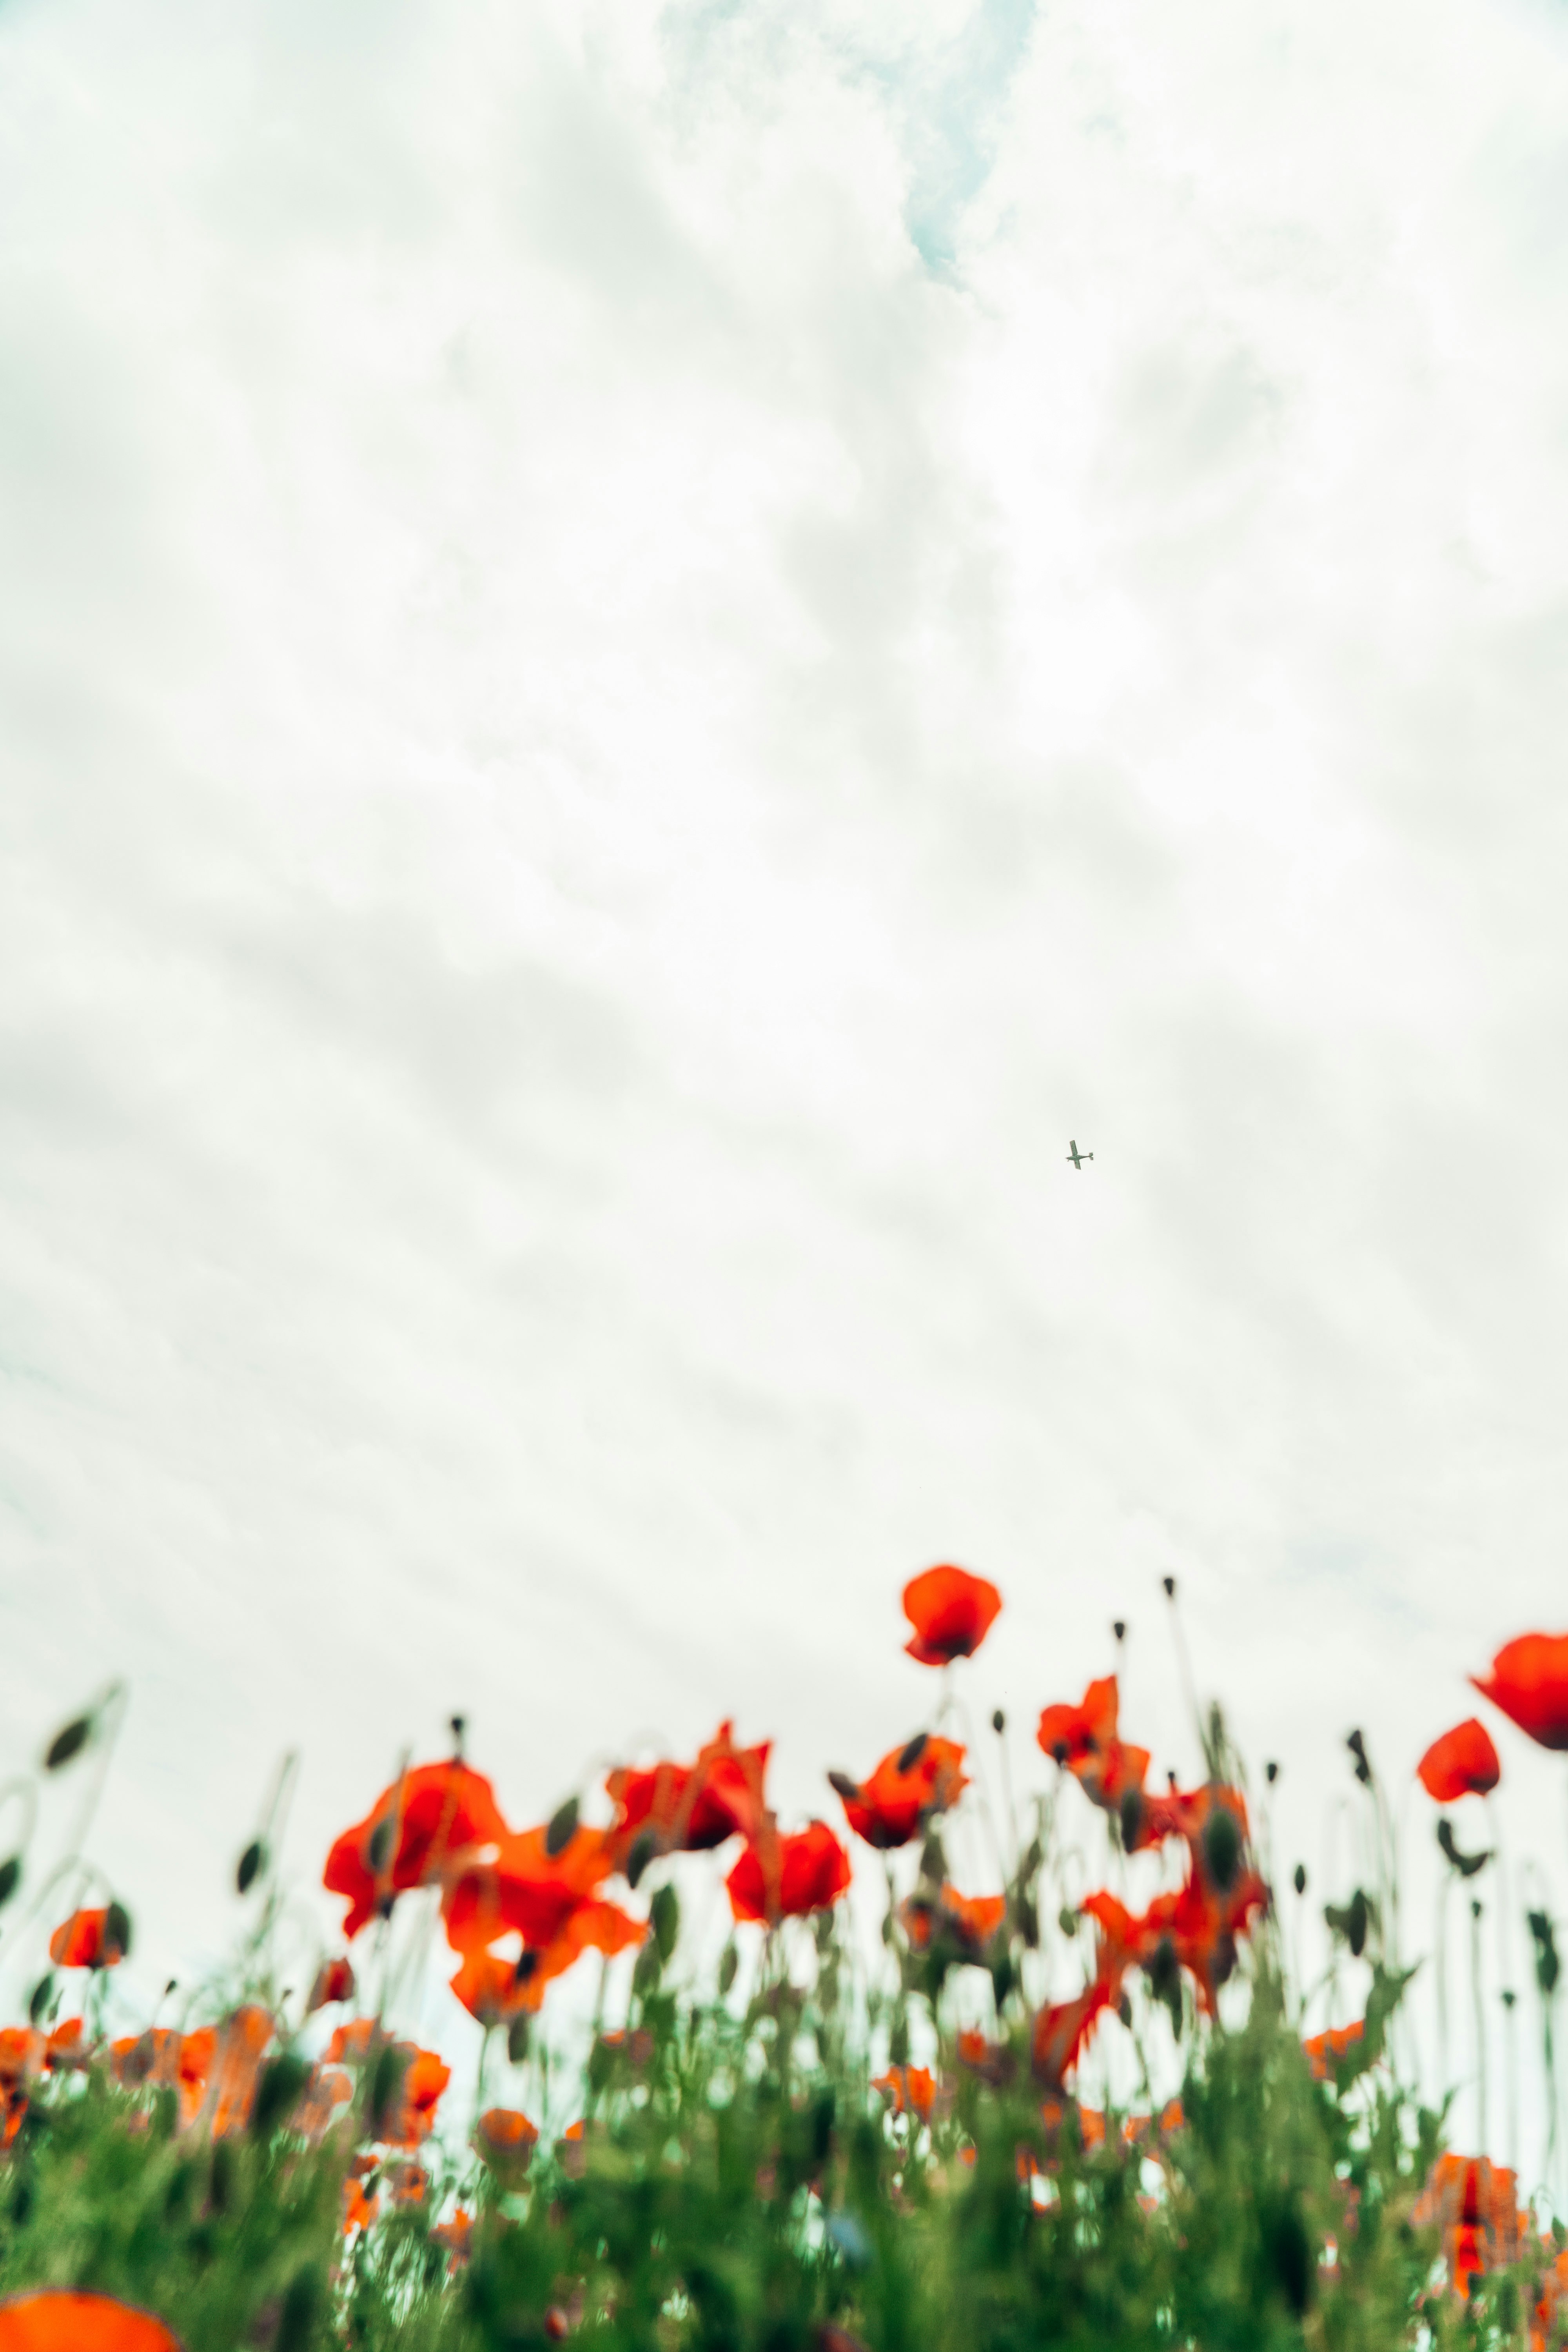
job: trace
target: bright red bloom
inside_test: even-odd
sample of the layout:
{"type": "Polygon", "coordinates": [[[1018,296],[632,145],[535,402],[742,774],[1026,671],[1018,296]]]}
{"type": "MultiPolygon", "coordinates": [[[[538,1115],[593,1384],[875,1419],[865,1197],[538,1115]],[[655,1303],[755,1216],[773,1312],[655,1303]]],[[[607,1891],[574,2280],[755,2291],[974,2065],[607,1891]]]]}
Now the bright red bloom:
{"type": "Polygon", "coordinates": [[[1471,1717],[1441,1736],[1426,1750],[1415,1769],[1426,1792],[1438,1803],[1451,1803],[1466,1793],[1486,1794],[1499,1784],[1501,1766],[1492,1739],[1479,1720],[1471,1717]]]}
{"type": "Polygon", "coordinates": [[[395,2108],[389,2116],[380,2119],[383,2126],[377,2136],[387,2144],[405,2149],[416,2148],[428,2136],[434,2125],[436,2108],[450,2079],[450,2070],[436,2053],[400,2043],[395,2046],[407,2055],[395,2108]]]}
{"type": "Polygon", "coordinates": [[[1326,2082],[1333,2078],[1338,2063],[1361,2045],[1364,2038],[1364,2019],[1340,2028],[1331,2028],[1304,2041],[1302,2046],[1314,2079],[1326,2082]]]}
{"type": "Polygon", "coordinates": [[[1062,2090],[1068,2074],[1077,2063],[1101,2014],[1116,2003],[1120,1986],[1109,1974],[1100,1973],[1075,1999],[1043,2009],[1036,2017],[1031,2038],[1031,2061],[1037,2080],[1052,2090],[1062,2090]]]}
{"type": "Polygon", "coordinates": [[[1006,1913],[1006,1895],[966,1897],[950,1885],[944,1885],[936,1897],[919,1892],[900,1905],[899,1916],[915,1950],[927,1950],[934,1940],[943,1939],[955,1948],[961,1959],[983,1961],[987,1947],[1004,1924],[1006,1913]]]}
{"type": "Polygon", "coordinates": [[[894,2114],[912,2113],[922,2122],[929,2121],[936,2102],[938,2085],[929,2070],[907,2065],[893,2066],[884,2076],[872,2079],[870,2087],[888,2097],[894,2114]]]}
{"type": "Polygon", "coordinates": [[[1522,2253],[1529,2232],[1528,2220],[1518,2211],[1516,2174],[1484,2158],[1470,2158],[1450,2153],[1438,2157],[1411,2217],[1416,2228],[1440,2227],[1454,2292],[1462,2298],[1468,2296],[1471,2275],[1512,2263],[1522,2253]]]}
{"type": "Polygon", "coordinates": [[[360,2018],[344,2021],[333,2030],[324,2053],[324,2063],[334,2064],[345,2062],[363,2063],[384,2038],[378,2021],[373,2018],[360,2018]]]}
{"type": "Polygon", "coordinates": [[[217,2029],[208,2026],[184,2035],[171,2029],[149,2028],[142,2034],[118,2039],[109,2046],[110,2064],[115,2079],[122,2087],[172,2087],[177,2092],[179,2126],[184,2130],[194,2121],[203,2106],[216,2050],[217,2029]]]}
{"type": "Polygon", "coordinates": [[[352,1965],[346,1956],[336,1956],[324,1960],[318,1970],[307,2004],[307,2014],[312,2013],[322,2006],[351,2001],[355,1996],[356,1981],[352,1965]]]}
{"type": "Polygon", "coordinates": [[[542,1948],[526,1947],[516,1959],[483,1948],[467,1952],[450,1987],[458,1998],[482,2023],[492,2024],[540,2009],[547,1985],[592,1948],[610,1958],[644,1941],[647,1927],[609,1902],[591,1898],[577,1905],[552,1941],[542,1948]]]}
{"type": "Polygon", "coordinates": [[[29,2085],[45,2063],[46,2048],[44,2034],[33,2029],[17,2027],[0,2030],[0,2148],[9,2147],[19,2131],[29,2105],[29,2085]]]}
{"type": "Polygon", "coordinates": [[[368,1817],[339,1836],[329,1854],[322,1877],[326,1890],[350,1898],[342,1927],[351,1941],[378,1909],[387,1907],[398,1893],[445,1877],[467,1850],[503,1841],[508,1832],[489,1781],[455,1759],[413,1769],[381,1794],[368,1817]]]}
{"type": "Polygon", "coordinates": [[[951,1807],[969,1782],[963,1768],[966,1750],[960,1743],[923,1734],[884,1757],[866,1781],[855,1784],[840,1774],[828,1775],[841,1799],[851,1829],[872,1847],[886,1851],[904,1845],[922,1832],[929,1819],[951,1807]]]}
{"type": "Polygon", "coordinates": [[[1531,1633],[1505,1644],[1495,1656],[1488,1676],[1470,1678],[1472,1685],[1539,1744],[1554,1750],[1568,1749],[1568,1633],[1554,1637],[1531,1633]]]}
{"type": "Polygon", "coordinates": [[[111,1906],[77,1910],[52,1933],[49,1945],[50,1958],[58,1966],[96,1969],[117,1966],[123,1956],[123,1947],[116,1932],[119,1922],[111,1923],[111,1906]]]}
{"type": "Polygon", "coordinates": [[[1079,1706],[1058,1704],[1043,1709],[1037,1734],[1039,1747],[1079,1780],[1094,1803],[1119,1813],[1129,1797],[1140,1798],[1150,1760],[1149,1751],[1119,1741],[1119,1691],[1115,1675],[1091,1681],[1079,1706]]]}
{"type": "Polygon", "coordinates": [[[214,2139],[238,2135],[248,2126],[263,2062],[275,2036],[274,2021],[269,2012],[258,2003],[247,2003],[232,2011],[216,2033],[209,2095],[213,2104],[211,2133],[214,2139]]]}
{"type": "Polygon", "coordinates": [[[740,1750],[733,1746],[731,1722],[726,1720],[690,1767],[665,1760],[648,1769],[617,1768],[607,1776],[605,1787],[617,1810],[611,1834],[617,1868],[624,1868],[639,1839],[648,1837],[654,1853],[706,1851],[735,1835],[756,1836],[765,1816],[764,1776],[771,1749],[770,1741],[740,1750]]]}
{"type": "Polygon", "coordinates": [[[815,1821],[803,1832],[782,1836],[769,1828],[757,1843],[749,1843],[725,1881],[735,1919],[775,1924],[782,1917],[805,1916],[833,1905],[848,1888],[851,1874],[847,1854],[828,1826],[815,1821]]]}
{"type": "Polygon", "coordinates": [[[944,1665],[960,1657],[971,1655],[979,1647],[1003,1604],[997,1587],[960,1568],[943,1563],[917,1575],[904,1589],[902,1605],[915,1635],[905,1646],[908,1654],[925,1664],[944,1665]]]}
{"type": "Polygon", "coordinates": [[[0,2352],[181,2352],[176,2337],[157,2319],[107,2295],[73,2290],[48,2290],[19,2295],[0,2305],[0,2352]]]}
{"type": "Polygon", "coordinates": [[[459,1954],[492,1945],[511,1930],[520,1934],[526,1944],[541,1951],[554,1942],[573,1915],[618,1866],[609,1833],[579,1825],[556,1854],[549,1853],[546,1825],[497,1840],[495,1861],[469,1863],[449,1879],[442,1902],[447,1939],[459,1954]]]}
{"type": "Polygon", "coordinates": [[[64,2021],[47,2035],[42,2063],[46,2071],[56,2072],[78,2069],[87,2065],[92,2053],[85,2039],[85,2022],[83,2017],[78,2016],[64,2021]]]}

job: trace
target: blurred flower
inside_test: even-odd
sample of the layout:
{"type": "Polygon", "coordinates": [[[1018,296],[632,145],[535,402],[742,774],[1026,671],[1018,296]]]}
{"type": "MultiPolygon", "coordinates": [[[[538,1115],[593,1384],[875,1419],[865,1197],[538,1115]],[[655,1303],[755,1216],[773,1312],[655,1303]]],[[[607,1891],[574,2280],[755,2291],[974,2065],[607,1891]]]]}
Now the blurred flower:
{"type": "Polygon", "coordinates": [[[235,2010],[217,2031],[209,2095],[212,2104],[211,2136],[216,2139],[237,2136],[248,2126],[264,2056],[276,2035],[271,2013],[258,2003],[247,2003],[235,2010]]]}
{"type": "Polygon", "coordinates": [[[886,2074],[872,2080],[870,2087],[887,2097],[894,2114],[912,2113],[921,2122],[929,2121],[937,2100],[937,2084],[929,2070],[905,2064],[892,2066],[886,2074]]]}
{"type": "Polygon", "coordinates": [[[1415,1769],[1427,1794],[1439,1803],[1451,1803],[1466,1793],[1486,1794],[1499,1784],[1501,1766],[1492,1739],[1479,1720],[1471,1717],[1439,1737],[1426,1751],[1415,1769]]]}
{"type": "Polygon", "coordinates": [[[1529,2224],[1517,2207],[1515,2173],[1482,2159],[1448,2153],[1438,2157],[1410,2217],[1417,2228],[1437,2228],[1442,2231],[1444,2254],[1453,2289],[1462,2300],[1468,2296],[1471,2276],[1514,2262],[1523,2250],[1529,2224]]]}
{"type": "Polygon", "coordinates": [[[124,1954],[125,1943],[121,1926],[125,1915],[115,1905],[98,1908],[79,1909],[53,1931],[48,1947],[51,1959],[58,1966],[68,1968],[108,1969],[118,1965],[124,1954]]]}
{"type": "Polygon", "coordinates": [[[408,2161],[389,2168],[384,2178],[394,2206],[406,2208],[421,2206],[428,2196],[429,2176],[417,2161],[408,2161]]]}
{"type": "Polygon", "coordinates": [[[473,2216],[459,2205],[447,2221],[435,2226],[430,2232],[431,2241],[447,2250],[455,2267],[468,2259],[473,2227],[473,2216]]]}
{"type": "Polygon", "coordinates": [[[1469,1677],[1474,1686],[1499,1706],[1500,1710],[1538,1743],[1555,1750],[1568,1749],[1568,1633],[1555,1637],[1531,1633],[1513,1640],[1499,1651],[1486,1677],[1469,1677]]]}
{"type": "Polygon", "coordinates": [[[906,1585],[902,1597],[903,1611],[914,1629],[914,1637],[905,1645],[907,1654],[924,1664],[944,1665],[978,1649],[1003,1605],[997,1587],[956,1566],[942,1563],[918,1575],[906,1585]]]}
{"type": "Polygon", "coordinates": [[[1331,2028],[1303,2042],[1302,2047],[1314,2079],[1324,2082],[1333,2080],[1338,2063],[1362,2045],[1364,2038],[1364,2019],[1340,2028],[1331,2028]]]}
{"type": "Polygon", "coordinates": [[[610,1958],[644,1941],[647,1927],[608,1901],[591,1899],[577,1904],[552,1940],[541,1948],[528,1946],[514,1958],[490,1951],[469,1951],[451,1980],[451,1989],[461,2002],[484,2024],[495,2024],[540,2009],[547,1985],[592,1948],[610,1958]]]}
{"type": "Polygon", "coordinates": [[[16,2137],[29,2106],[29,2084],[42,2067],[45,2052],[44,2036],[32,2028],[0,2028],[0,2148],[9,2147],[16,2137]]]}
{"type": "Polygon", "coordinates": [[[1109,1971],[1098,1973],[1082,1992],[1069,2000],[1043,2008],[1037,2015],[1031,2033],[1031,2061],[1037,2079],[1049,2089],[1060,2090],[1084,2050],[1100,2016],[1114,2005],[1121,1988],[1109,1971]]]}
{"type": "Polygon", "coordinates": [[[58,2072],[80,2069],[89,2064],[91,2050],[85,2038],[85,2023],[82,2017],[75,2016],[63,2021],[47,2035],[42,2063],[46,2071],[58,2072]]]}
{"type": "Polygon", "coordinates": [[[960,2063],[996,2088],[1003,2086],[1011,2080],[1017,2068],[1013,2050],[1005,2042],[994,2042],[980,2030],[963,2030],[957,2037],[957,2053],[960,2063]]]}
{"type": "Polygon", "coordinates": [[[317,1972],[306,2007],[306,2014],[312,2014],[322,2006],[351,2001],[354,1997],[357,1987],[352,1964],[346,1956],[336,1956],[324,1960],[317,1972]]]}
{"type": "Polygon", "coordinates": [[[427,2138],[434,2126],[436,2109],[450,2080],[450,2070],[436,2053],[401,2042],[392,2045],[405,2060],[395,2104],[389,2114],[378,2119],[377,2137],[390,2146],[414,2150],[427,2138]]]}
{"type": "Polygon", "coordinates": [[[638,1842],[647,1839],[649,1853],[709,1851],[734,1835],[755,1836],[765,1816],[764,1777],[772,1743],[737,1750],[732,1742],[732,1723],[726,1720],[690,1767],[665,1760],[648,1769],[617,1768],[607,1776],[605,1788],[617,1811],[610,1836],[616,1868],[625,1870],[638,1842]]]}
{"type": "Polygon", "coordinates": [[[1075,1777],[1096,1804],[1119,1813],[1130,1799],[1142,1804],[1142,1786],[1150,1761],[1150,1752],[1121,1742],[1118,1736],[1119,1696],[1117,1678],[1113,1675],[1090,1682],[1079,1705],[1056,1704],[1042,1710],[1037,1733],[1038,1747],[1075,1777]]]}
{"type": "Polygon", "coordinates": [[[474,2144],[485,2161],[502,2181],[520,2179],[529,2168],[539,2136],[538,2128],[521,2110],[494,2106],[480,2116],[474,2128],[474,2144]]]}
{"type": "Polygon", "coordinates": [[[125,2089],[146,2085],[176,2090],[178,2124],[183,2130],[192,2124],[202,2108],[216,2048],[217,2030],[208,2026],[184,2035],[171,2029],[149,2028],[142,2034],[117,2040],[110,2045],[109,2057],[113,2078],[125,2089]]]}
{"type": "Polygon", "coordinates": [[[456,1759],[413,1769],[381,1794],[366,1819],[342,1833],[330,1850],[321,1882],[328,1891],[350,1898],[342,1932],[351,1941],[377,1910],[388,1906],[396,1894],[446,1876],[457,1858],[474,1847],[489,1845],[506,1838],[507,1829],[489,1781],[456,1759]]]}
{"type": "Polygon", "coordinates": [[[350,2175],[342,2183],[342,2230],[345,2236],[357,2230],[367,2230],[379,2212],[379,2195],[368,2192],[360,2179],[350,2175]]]}
{"type": "Polygon", "coordinates": [[[945,1943],[959,1960],[984,1962],[987,1947],[1005,1921],[1006,1896],[966,1897],[950,1885],[944,1885],[935,1897],[919,1891],[900,1905],[899,1916],[912,1947],[922,1951],[945,1943]]]}
{"type": "Polygon", "coordinates": [[[857,1784],[842,1775],[828,1775],[840,1797],[851,1829],[870,1845],[882,1851],[900,1847],[921,1833],[931,1818],[950,1807],[969,1783],[963,1768],[966,1752],[961,1744],[922,1733],[884,1757],[866,1780],[857,1784]]]}
{"type": "Polygon", "coordinates": [[[321,2140],[331,2127],[340,2109],[353,2100],[353,2079],[342,2067],[320,2063],[310,2071],[292,2119],[292,2127],[311,2142],[321,2140]]]}
{"type": "Polygon", "coordinates": [[[735,1919],[774,1924],[783,1917],[807,1915],[836,1903],[849,1886],[851,1873],[847,1853],[826,1824],[815,1821],[803,1832],[782,1835],[773,1831],[745,1849],[725,1881],[735,1919]]]}
{"type": "Polygon", "coordinates": [[[577,1825],[556,1853],[548,1852],[548,1824],[498,1839],[493,1860],[470,1864],[458,1870],[447,1885],[442,1906],[447,1939],[459,1954],[490,1946],[515,1930],[530,1947],[542,1950],[554,1942],[572,1916],[617,1868],[612,1843],[605,1832],[577,1825]]]}
{"type": "Polygon", "coordinates": [[[0,2352],[181,2352],[177,2340],[158,2319],[107,2295],[75,2290],[46,2290],[16,2296],[0,2304],[0,2352]]]}
{"type": "Polygon", "coordinates": [[[326,2063],[362,2063],[384,2038],[379,2021],[373,2018],[357,2018],[340,2024],[332,2032],[323,2054],[326,2063]]]}

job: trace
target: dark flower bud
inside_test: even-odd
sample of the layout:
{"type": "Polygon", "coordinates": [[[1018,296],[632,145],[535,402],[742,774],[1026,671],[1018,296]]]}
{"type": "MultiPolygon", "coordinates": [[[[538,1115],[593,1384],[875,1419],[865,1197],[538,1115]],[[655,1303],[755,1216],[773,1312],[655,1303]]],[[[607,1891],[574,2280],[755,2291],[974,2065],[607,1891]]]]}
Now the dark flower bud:
{"type": "Polygon", "coordinates": [[[1122,1796],[1119,1811],[1119,1822],[1124,1851],[1131,1852],[1135,1849],[1142,1820],[1143,1801],[1142,1793],[1137,1788],[1128,1788],[1122,1796]]]}
{"type": "Polygon", "coordinates": [[[661,1959],[667,1963],[676,1948],[679,1929],[679,1905],[675,1886],[667,1884],[658,1887],[653,1895],[650,1906],[650,1925],[661,1959]]]}
{"type": "Polygon", "coordinates": [[[111,1953],[118,1959],[128,1956],[132,1948],[132,1923],[125,1906],[115,1899],[107,1906],[103,1929],[103,1947],[106,1957],[111,1953]]]}
{"type": "Polygon", "coordinates": [[[919,1763],[925,1751],[929,1739],[929,1734],[924,1729],[912,1737],[899,1754],[896,1769],[899,1774],[903,1775],[912,1771],[919,1763]]]}
{"type": "Polygon", "coordinates": [[[393,1815],[389,1812],[377,1821],[371,1831],[366,1849],[368,1865],[372,1872],[378,1874],[385,1868],[391,1857],[395,1826],[393,1815]]]}
{"type": "Polygon", "coordinates": [[[1117,2014],[1124,2027],[1131,2028],[1132,2021],[1132,2010],[1129,1996],[1124,1991],[1118,2004],[1117,2014]]]}
{"type": "Polygon", "coordinates": [[[296,2053],[285,2051],[264,2068],[258,2082],[249,2126],[252,2137],[264,2142],[291,2115],[307,2085],[310,2071],[308,2062],[296,2053]]]}
{"type": "Polygon", "coordinates": [[[575,1833],[578,1825],[579,1803],[578,1798],[574,1795],[566,1800],[552,1815],[546,1828],[544,1843],[546,1854],[552,1859],[563,1852],[575,1833]]]}
{"type": "Polygon", "coordinates": [[[1062,1934],[1070,1938],[1078,1935],[1081,1916],[1074,1909],[1065,1906],[1059,1910],[1058,1924],[1062,1934]]]}
{"type": "Polygon", "coordinates": [[[1212,1882],[1221,1893],[1227,1891],[1234,1883],[1240,1864],[1243,1840],[1240,1824],[1228,1806],[1217,1805],[1202,1831],[1202,1842],[1205,1864],[1212,1882]]]}
{"type": "Polygon", "coordinates": [[[1550,1998],[1559,1982],[1560,1958],[1555,1944],[1553,1924],[1545,1911],[1536,1910],[1527,1914],[1528,1924],[1535,1945],[1535,1966],[1538,1986],[1543,1997],[1550,1998]]]}
{"type": "Polygon", "coordinates": [[[842,1771],[832,1769],[826,1776],[829,1784],[839,1797],[847,1802],[858,1799],[860,1785],[842,1771]]]}
{"type": "Polygon", "coordinates": [[[33,1988],[28,2002],[29,2023],[37,2028],[47,2010],[55,1990],[55,1979],[52,1972],[47,1972],[33,1988]]]}
{"type": "Polygon", "coordinates": [[[537,1950],[525,1948],[520,1952],[513,1969],[513,1984],[521,1988],[531,1980],[539,1967],[540,1956],[537,1950]]]}
{"type": "Polygon", "coordinates": [[[1174,1600],[1175,1595],[1175,1579],[1172,1576],[1167,1575],[1162,1579],[1163,1589],[1167,1599],[1174,1600]]]}
{"type": "Polygon", "coordinates": [[[524,2011],[521,2011],[511,2019],[508,2029],[507,2044],[509,2061],[513,2063],[520,2063],[526,2058],[529,2047],[531,2028],[529,2015],[524,2011]]]}
{"type": "Polygon", "coordinates": [[[1483,1906],[1480,1901],[1473,1898],[1470,1906],[1472,1918],[1477,1921],[1482,1917],[1483,1906]]]}
{"type": "Polygon", "coordinates": [[[0,1864],[0,1908],[8,1903],[16,1892],[21,1877],[22,1864],[20,1855],[12,1855],[0,1864]]]}
{"type": "Polygon", "coordinates": [[[1273,1786],[1279,1778],[1279,1767],[1276,1760],[1268,1760],[1265,1766],[1266,1780],[1268,1785],[1273,1786]]]}
{"type": "Polygon", "coordinates": [[[1119,1619],[1113,1622],[1112,1630],[1115,1640],[1120,1644],[1124,1641],[1127,1629],[1125,1621],[1119,1619]]]}
{"type": "Polygon", "coordinates": [[[1516,2001],[1516,1993],[1510,1989],[1504,1989],[1501,1993],[1501,2000],[1506,2009],[1511,2011],[1516,2001]]]}
{"type": "Polygon", "coordinates": [[[251,1841],[241,1855],[236,1873],[237,1890],[243,1897],[254,1882],[263,1864],[265,1857],[265,1850],[261,1841],[258,1839],[251,1841]]]}
{"type": "Polygon", "coordinates": [[[1305,1894],[1307,1884],[1307,1873],[1304,1865],[1299,1863],[1296,1866],[1293,1874],[1293,1883],[1296,1893],[1300,1896],[1305,1894]]]}
{"type": "Polygon", "coordinates": [[[70,1721],[56,1733],[45,1752],[43,1768],[49,1772],[57,1771],[71,1761],[86,1746],[92,1730],[92,1717],[84,1715],[70,1721]]]}
{"type": "Polygon", "coordinates": [[[994,1732],[1000,1736],[1005,1731],[1005,1716],[1003,1708],[997,1707],[993,1713],[991,1720],[994,1732]]]}
{"type": "Polygon", "coordinates": [[[634,1842],[629,1853],[625,1874],[631,1888],[637,1888],[647,1868],[658,1852],[658,1842],[653,1831],[644,1829],[634,1842]]]}
{"type": "Polygon", "coordinates": [[[457,1756],[460,1759],[463,1754],[467,1726],[465,1717],[459,1713],[456,1713],[448,1719],[457,1756]]]}

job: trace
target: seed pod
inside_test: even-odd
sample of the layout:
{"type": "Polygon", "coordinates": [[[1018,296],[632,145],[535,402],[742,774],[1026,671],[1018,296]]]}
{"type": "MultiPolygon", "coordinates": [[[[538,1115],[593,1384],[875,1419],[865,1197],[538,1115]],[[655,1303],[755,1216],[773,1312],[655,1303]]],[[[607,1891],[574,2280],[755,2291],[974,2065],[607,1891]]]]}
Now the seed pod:
{"type": "Polygon", "coordinates": [[[1119,1811],[1119,1822],[1123,1851],[1131,1853],[1135,1849],[1142,1820],[1143,1800],[1141,1790],[1130,1787],[1123,1793],[1119,1811]]]}
{"type": "Polygon", "coordinates": [[[254,1882],[265,1861],[265,1849],[260,1839],[254,1839],[247,1847],[241,1856],[236,1871],[236,1884],[238,1894],[243,1896],[254,1882]]]}
{"type": "Polygon", "coordinates": [[[56,1733],[45,1752],[44,1769],[53,1773],[69,1763],[87,1745],[93,1727],[91,1716],[83,1716],[69,1721],[56,1733]]]}
{"type": "Polygon", "coordinates": [[[574,1794],[566,1800],[556,1811],[547,1825],[544,1843],[546,1854],[552,1858],[561,1855],[570,1843],[578,1827],[579,1801],[574,1794]]]}

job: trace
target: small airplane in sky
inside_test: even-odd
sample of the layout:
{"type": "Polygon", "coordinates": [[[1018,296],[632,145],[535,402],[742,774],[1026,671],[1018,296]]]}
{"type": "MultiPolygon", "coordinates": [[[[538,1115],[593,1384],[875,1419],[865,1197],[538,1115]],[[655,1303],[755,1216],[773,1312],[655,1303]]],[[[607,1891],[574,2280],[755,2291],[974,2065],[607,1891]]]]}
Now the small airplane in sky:
{"type": "Polygon", "coordinates": [[[1074,1139],[1069,1143],[1069,1152],[1067,1156],[1075,1168],[1080,1170],[1085,1162],[1093,1160],[1094,1155],[1092,1151],[1080,1153],[1074,1139]]]}

